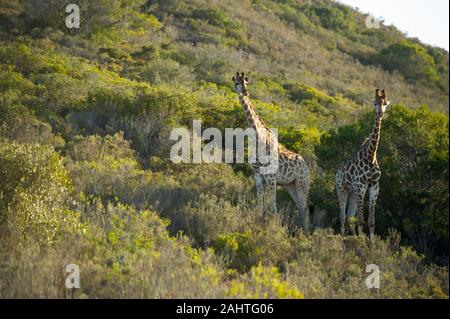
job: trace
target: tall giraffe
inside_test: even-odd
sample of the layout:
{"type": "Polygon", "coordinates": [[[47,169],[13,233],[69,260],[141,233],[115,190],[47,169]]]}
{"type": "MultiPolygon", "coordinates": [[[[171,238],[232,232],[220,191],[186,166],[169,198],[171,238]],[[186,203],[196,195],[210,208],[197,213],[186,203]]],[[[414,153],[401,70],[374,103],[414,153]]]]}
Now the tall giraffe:
{"type": "Polygon", "coordinates": [[[375,225],[375,206],[379,191],[379,181],[381,174],[376,155],[380,139],[381,123],[386,110],[390,103],[387,99],[385,91],[376,89],[375,94],[374,107],[376,111],[376,116],[372,130],[369,136],[364,142],[357,153],[351,158],[342,163],[336,175],[336,189],[340,207],[341,234],[345,235],[346,225],[350,226],[351,233],[355,234],[354,224],[347,220],[357,215],[358,234],[363,234],[364,215],[363,211],[365,194],[369,189],[369,209],[368,224],[370,237],[373,238],[375,225]]]}
{"type": "Polygon", "coordinates": [[[263,143],[265,148],[270,149],[275,149],[278,153],[278,159],[276,171],[268,173],[262,169],[266,166],[256,153],[256,159],[252,165],[255,176],[255,180],[258,202],[258,208],[264,217],[265,211],[266,203],[272,213],[276,213],[277,209],[276,204],[276,191],[277,185],[283,186],[288,192],[293,199],[299,211],[299,215],[296,219],[306,232],[309,228],[309,209],[308,204],[309,184],[310,180],[308,167],[302,156],[286,149],[279,143],[276,137],[258,115],[250,100],[247,88],[248,82],[248,78],[242,73],[237,73],[232,79],[236,93],[238,93],[239,100],[245,112],[248,124],[255,132],[258,143],[263,143]]]}

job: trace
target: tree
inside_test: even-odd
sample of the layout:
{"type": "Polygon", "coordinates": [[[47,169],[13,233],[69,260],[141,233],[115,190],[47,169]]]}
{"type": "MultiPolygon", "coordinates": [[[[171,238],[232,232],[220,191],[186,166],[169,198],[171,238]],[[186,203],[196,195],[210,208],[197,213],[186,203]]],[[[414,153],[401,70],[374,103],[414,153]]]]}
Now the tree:
{"type": "Polygon", "coordinates": [[[415,81],[419,81],[424,83],[428,82],[435,83],[439,80],[439,76],[436,70],[435,63],[433,57],[429,55],[426,49],[421,45],[408,40],[403,40],[398,43],[393,44],[382,50],[373,58],[374,62],[380,64],[385,69],[389,71],[393,71],[395,70],[399,72],[407,79],[415,81]]]}
{"type": "MultiPolygon", "coordinates": [[[[130,0],[122,0],[118,1],[106,0],[80,0],[75,2],[80,9],[80,32],[90,34],[104,28],[110,28],[118,24],[127,24],[132,25],[139,21],[142,27],[157,27],[158,23],[156,19],[150,19],[151,17],[142,15],[137,11],[145,4],[145,0],[140,0],[136,1],[130,0]]],[[[29,26],[43,28],[50,27],[61,30],[66,31],[65,19],[68,15],[65,10],[68,5],[72,3],[70,0],[23,0],[24,17],[29,26]]]]}

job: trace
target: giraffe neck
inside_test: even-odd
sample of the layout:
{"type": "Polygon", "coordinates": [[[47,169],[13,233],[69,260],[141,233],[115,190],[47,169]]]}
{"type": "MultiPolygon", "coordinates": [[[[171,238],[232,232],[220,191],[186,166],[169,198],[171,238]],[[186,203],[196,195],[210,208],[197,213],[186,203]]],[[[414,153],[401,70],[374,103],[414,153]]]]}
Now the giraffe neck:
{"type": "Polygon", "coordinates": [[[376,155],[378,146],[380,139],[382,117],[381,117],[377,115],[373,126],[372,131],[369,136],[369,139],[366,146],[364,154],[365,159],[367,159],[370,163],[374,163],[376,159],[376,155]]]}
{"type": "Polygon", "coordinates": [[[248,125],[254,129],[255,129],[256,133],[259,134],[270,132],[270,131],[266,125],[261,119],[257,113],[250,100],[248,95],[240,94],[239,97],[240,102],[246,114],[247,121],[248,125]]]}

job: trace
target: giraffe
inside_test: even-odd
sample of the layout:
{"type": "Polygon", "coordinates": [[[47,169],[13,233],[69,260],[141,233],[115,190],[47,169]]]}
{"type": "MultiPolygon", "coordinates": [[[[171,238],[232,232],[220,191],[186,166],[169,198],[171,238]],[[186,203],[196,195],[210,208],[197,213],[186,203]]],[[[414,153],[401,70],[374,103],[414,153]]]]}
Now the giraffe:
{"type": "Polygon", "coordinates": [[[255,176],[255,181],[258,204],[258,209],[263,216],[265,215],[265,206],[268,206],[272,213],[277,213],[276,198],[276,191],[277,185],[284,187],[288,192],[294,201],[299,211],[296,220],[297,224],[302,226],[306,233],[309,228],[309,210],[308,203],[309,185],[310,179],[308,166],[302,156],[293,152],[288,150],[279,143],[276,137],[262,120],[259,116],[251,102],[247,88],[248,84],[248,79],[244,73],[237,73],[232,79],[235,90],[239,97],[239,100],[245,112],[248,125],[255,131],[256,136],[256,140],[266,148],[276,149],[278,153],[278,159],[276,171],[269,173],[263,171],[264,165],[258,155],[252,166],[255,176]]]}
{"type": "Polygon", "coordinates": [[[369,210],[368,223],[370,238],[373,238],[375,225],[375,206],[379,191],[379,181],[381,174],[376,155],[380,139],[381,123],[387,108],[391,102],[387,100],[386,91],[377,89],[375,92],[374,107],[376,111],[376,116],[372,130],[369,136],[361,146],[359,151],[351,158],[342,163],[336,175],[336,188],[340,209],[341,234],[345,236],[346,226],[350,226],[351,233],[355,234],[354,224],[349,219],[357,215],[358,234],[363,234],[364,215],[363,210],[365,193],[369,190],[369,210]]]}

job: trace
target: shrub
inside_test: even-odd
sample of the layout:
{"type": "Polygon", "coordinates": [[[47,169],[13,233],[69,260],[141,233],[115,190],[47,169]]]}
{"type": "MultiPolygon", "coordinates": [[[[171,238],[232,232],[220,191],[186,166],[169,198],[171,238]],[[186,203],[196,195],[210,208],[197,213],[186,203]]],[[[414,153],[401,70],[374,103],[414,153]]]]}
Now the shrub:
{"type": "Polygon", "coordinates": [[[213,195],[201,194],[195,202],[190,202],[180,210],[179,214],[174,216],[170,215],[173,222],[173,227],[171,227],[173,231],[181,231],[194,241],[194,243],[203,247],[208,246],[217,239],[220,234],[229,233],[238,229],[241,221],[244,217],[239,207],[232,206],[229,202],[223,199],[219,199],[213,195]]]}
{"type": "Polygon", "coordinates": [[[185,194],[190,195],[190,199],[197,199],[200,194],[209,194],[214,195],[218,198],[228,200],[233,206],[237,206],[241,203],[245,203],[249,199],[255,198],[252,189],[252,181],[242,175],[234,174],[232,166],[224,164],[204,164],[200,165],[192,164],[188,164],[176,177],[184,191],[185,194]]]}
{"type": "Polygon", "coordinates": [[[38,143],[48,145],[59,148],[63,147],[65,143],[64,139],[60,136],[54,133],[52,127],[46,122],[40,120],[35,116],[24,106],[20,104],[17,105],[9,104],[10,105],[0,108],[0,137],[6,138],[23,143],[38,143]]]}
{"type": "Polygon", "coordinates": [[[286,267],[286,277],[291,286],[303,292],[306,298],[439,298],[448,296],[448,274],[445,268],[430,268],[423,262],[423,258],[415,253],[411,248],[398,246],[399,240],[397,233],[393,233],[385,240],[381,240],[378,236],[372,244],[367,237],[355,236],[343,238],[339,235],[334,235],[328,230],[319,230],[308,236],[300,235],[294,245],[295,256],[286,267]],[[380,289],[368,289],[365,283],[367,276],[366,267],[371,264],[379,266],[380,276],[380,289]]]}
{"type": "Polygon", "coordinates": [[[172,177],[163,176],[161,173],[154,173],[148,170],[143,170],[136,160],[131,157],[115,158],[116,155],[125,153],[126,148],[114,153],[104,154],[102,158],[91,160],[68,162],[67,165],[74,183],[75,188],[78,193],[82,193],[89,197],[100,197],[104,202],[111,201],[119,201],[140,208],[152,208],[161,210],[165,208],[175,197],[170,196],[170,192],[175,188],[176,183],[172,177]]]}
{"type": "Polygon", "coordinates": [[[91,135],[86,137],[80,136],[75,136],[67,145],[65,149],[67,157],[75,161],[88,161],[101,160],[107,157],[111,157],[117,160],[134,157],[134,153],[130,146],[129,141],[125,140],[122,131],[111,136],[100,137],[99,135],[91,135]]]}
{"type": "Polygon", "coordinates": [[[148,82],[152,84],[175,83],[179,85],[181,84],[190,85],[195,82],[195,75],[191,69],[185,65],[181,65],[177,62],[171,59],[156,59],[156,60],[148,62],[143,68],[139,76],[143,80],[148,82]]]}
{"type": "Polygon", "coordinates": [[[193,165],[189,164],[182,168],[178,167],[175,177],[172,181],[177,182],[171,185],[167,184],[164,192],[160,193],[158,209],[164,217],[169,218],[172,222],[168,229],[174,234],[181,230],[186,234],[197,244],[203,245],[211,242],[222,232],[234,231],[242,218],[247,214],[242,210],[254,197],[249,179],[234,174],[231,166],[221,164],[193,165]]]}
{"type": "Polygon", "coordinates": [[[373,57],[373,60],[381,65],[386,69],[390,71],[396,70],[405,76],[406,79],[423,82],[425,84],[435,83],[439,80],[439,76],[436,70],[435,63],[433,59],[422,45],[407,40],[403,40],[398,43],[393,44],[386,48],[380,51],[377,55],[373,57]]]}
{"type": "Polygon", "coordinates": [[[0,140],[0,178],[2,182],[0,186],[0,225],[2,241],[6,246],[8,237],[14,238],[13,241],[18,242],[32,238],[38,242],[45,244],[54,240],[65,226],[77,223],[72,214],[67,208],[67,201],[70,195],[71,185],[67,172],[63,166],[61,157],[49,147],[36,144],[22,144],[6,140],[0,140]]]}
{"type": "Polygon", "coordinates": [[[278,216],[273,216],[268,220],[264,221],[257,217],[251,218],[244,224],[239,232],[234,232],[226,234],[221,234],[214,243],[214,247],[217,253],[222,255],[228,266],[243,272],[249,271],[251,267],[256,266],[260,263],[270,266],[283,266],[284,261],[288,260],[292,252],[292,245],[290,236],[285,228],[281,226],[278,216]]]}
{"type": "Polygon", "coordinates": [[[253,267],[248,274],[244,275],[241,281],[236,280],[231,282],[230,286],[226,292],[226,295],[235,298],[269,298],[292,299],[303,299],[304,295],[299,291],[291,286],[287,281],[283,280],[276,267],[265,267],[260,264],[257,266],[253,267]]]}
{"type": "Polygon", "coordinates": [[[183,238],[170,238],[166,230],[167,221],[162,220],[152,211],[138,211],[123,205],[109,205],[96,207],[96,214],[103,214],[105,209],[110,219],[110,226],[104,230],[90,226],[82,233],[73,232],[65,234],[64,238],[55,242],[52,246],[44,247],[30,241],[14,254],[6,254],[0,248],[0,254],[7,263],[0,271],[0,297],[5,298],[63,298],[69,296],[73,298],[211,298],[223,295],[222,270],[210,252],[193,250],[183,238]],[[64,285],[66,274],[64,270],[67,264],[77,264],[80,269],[80,289],[70,292],[64,285]]]}

